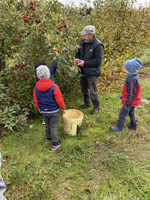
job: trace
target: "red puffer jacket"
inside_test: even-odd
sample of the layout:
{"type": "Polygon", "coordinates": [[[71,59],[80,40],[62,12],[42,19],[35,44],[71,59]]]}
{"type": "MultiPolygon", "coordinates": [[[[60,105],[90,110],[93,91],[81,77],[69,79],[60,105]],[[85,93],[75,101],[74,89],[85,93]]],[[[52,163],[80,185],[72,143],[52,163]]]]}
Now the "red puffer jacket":
{"type": "Polygon", "coordinates": [[[125,105],[130,105],[128,106],[134,107],[140,105],[142,103],[141,98],[142,93],[141,84],[140,85],[138,77],[137,75],[132,77],[126,79],[126,80],[123,87],[122,92],[122,103],[125,107],[125,105]]]}
{"type": "MultiPolygon", "coordinates": [[[[38,90],[42,92],[46,91],[53,86],[54,82],[50,79],[40,79],[37,83],[36,81],[36,86],[38,90]]],[[[56,85],[53,92],[55,100],[56,100],[56,102],[61,109],[65,109],[66,107],[65,103],[64,102],[62,94],[57,84],[56,85]]],[[[39,109],[39,106],[38,101],[36,95],[35,88],[33,92],[34,100],[35,104],[38,109],[39,109]]]]}

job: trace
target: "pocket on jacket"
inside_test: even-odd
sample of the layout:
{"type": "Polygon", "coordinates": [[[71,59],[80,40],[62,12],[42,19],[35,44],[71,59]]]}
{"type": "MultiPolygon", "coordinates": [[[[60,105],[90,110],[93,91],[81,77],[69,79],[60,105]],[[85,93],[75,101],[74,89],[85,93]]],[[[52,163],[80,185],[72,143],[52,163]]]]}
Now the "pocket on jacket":
{"type": "Polygon", "coordinates": [[[97,68],[93,67],[90,68],[86,67],[84,68],[83,69],[83,74],[86,75],[96,75],[100,74],[100,70],[99,70],[97,66],[97,68]]]}

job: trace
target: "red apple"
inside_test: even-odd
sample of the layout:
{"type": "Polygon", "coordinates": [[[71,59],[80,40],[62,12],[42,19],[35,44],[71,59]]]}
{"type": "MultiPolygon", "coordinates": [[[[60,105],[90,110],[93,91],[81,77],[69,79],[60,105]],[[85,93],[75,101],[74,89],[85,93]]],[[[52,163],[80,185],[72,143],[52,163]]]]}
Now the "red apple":
{"type": "Polygon", "coordinates": [[[58,30],[63,28],[63,25],[61,25],[57,27],[58,30]]]}
{"type": "Polygon", "coordinates": [[[18,43],[21,41],[18,39],[15,40],[17,44],[18,43]]]}
{"type": "Polygon", "coordinates": [[[23,69],[24,65],[23,64],[19,64],[19,68],[22,69],[23,69]]]}
{"type": "Polygon", "coordinates": [[[31,0],[30,3],[30,5],[34,5],[34,2],[31,0]]]}
{"type": "Polygon", "coordinates": [[[23,16],[24,22],[28,22],[27,23],[29,22],[29,18],[27,16],[23,16]]]}
{"type": "Polygon", "coordinates": [[[58,49],[55,50],[57,51],[55,52],[60,53],[60,50],[58,49]]]}
{"type": "Polygon", "coordinates": [[[60,29],[67,28],[67,24],[64,24],[57,27],[58,31],[60,29]]]}
{"type": "Polygon", "coordinates": [[[77,64],[77,66],[80,62],[80,60],[75,60],[75,64],[77,64]]]}
{"type": "Polygon", "coordinates": [[[35,9],[33,5],[30,5],[30,7],[34,12],[35,9]]]}
{"type": "Polygon", "coordinates": [[[41,23],[41,19],[39,18],[37,18],[36,21],[36,23],[41,23]]]}

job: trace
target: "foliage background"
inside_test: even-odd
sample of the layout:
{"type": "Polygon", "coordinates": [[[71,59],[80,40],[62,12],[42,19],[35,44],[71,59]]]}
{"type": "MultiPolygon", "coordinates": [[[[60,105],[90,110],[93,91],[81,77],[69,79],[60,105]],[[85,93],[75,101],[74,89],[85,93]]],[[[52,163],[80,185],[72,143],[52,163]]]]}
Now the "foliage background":
{"type": "Polygon", "coordinates": [[[95,0],[92,9],[85,4],[79,7],[73,5],[65,7],[56,0],[49,1],[45,0],[40,1],[22,0],[7,0],[5,1],[0,1],[0,82],[1,86],[0,101],[0,129],[5,128],[11,130],[20,128],[25,124],[28,115],[34,115],[36,111],[33,103],[33,99],[32,95],[35,82],[35,75],[34,66],[38,61],[43,60],[50,66],[54,58],[58,60],[58,68],[56,76],[56,81],[59,85],[67,102],[70,95],[79,93],[78,69],[73,64],[75,52],[76,52],[81,38],[80,32],[85,25],[90,24],[96,26],[96,36],[104,43],[105,49],[105,53],[102,66],[102,75],[99,79],[99,89],[102,90],[114,88],[114,84],[119,84],[123,77],[122,66],[126,59],[140,56],[147,47],[150,41],[149,32],[149,26],[150,12],[149,8],[133,8],[134,0],[95,0]],[[12,124],[12,118],[14,119],[12,124]]]}

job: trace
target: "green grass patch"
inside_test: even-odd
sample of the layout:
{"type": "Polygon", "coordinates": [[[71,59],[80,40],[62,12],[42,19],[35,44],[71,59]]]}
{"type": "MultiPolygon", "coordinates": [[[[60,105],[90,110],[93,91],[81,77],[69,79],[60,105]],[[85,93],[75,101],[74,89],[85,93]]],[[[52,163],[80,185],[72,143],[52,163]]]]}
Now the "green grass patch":
{"type": "MultiPolygon", "coordinates": [[[[121,88],[119,90],[115,90],[108,92],[103,92],[100,96],[101,112],[94,116],[89,115],[91,107],[84,111],[84,117],[81,134],[73,137],[65,135],[63,129],[63,122],[61,116],[58,129],[59,137],[62,143],[60,148],[55,152],[50,151],[50,144],[45,143],[45,132],[41,117],[30,124],[23,132],[16,132],[2,138],[0,142],[2,145],[0,148],[3,156],[3,160],[1,172],[7,186],[5,196],[10,200],[87,200],[146,200],[150,199],[150,136],[150,128],[149,124],[150,120],[150,104],[146,103],[136,108],[136,114],[138,122],[138,126],[137,131],[129,131],[126,126],[129,121],[128,117],[122,132],[113,132],[109,131],[109,127],[116,124],[121,106],[120,98],[121,88]]],[[[150,100],[150,79],[145,79],[141,75],[141,81],[143,90],[142,95],[144,99],[150,100]]],[[[67,103],[68,108],[78,108],[82,101],[82,97],[71,99],[74,101],[67,103]]]]}

